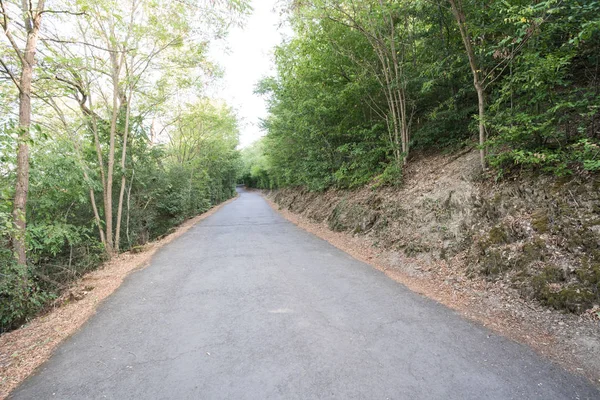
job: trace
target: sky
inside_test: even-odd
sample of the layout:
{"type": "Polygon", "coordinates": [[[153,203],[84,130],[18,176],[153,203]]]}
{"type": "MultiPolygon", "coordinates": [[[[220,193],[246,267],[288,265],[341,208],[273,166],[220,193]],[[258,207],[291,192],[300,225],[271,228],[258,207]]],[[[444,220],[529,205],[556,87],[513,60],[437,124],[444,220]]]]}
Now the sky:
{"type": "Polygon", "coordinates": [[[240,147],[245,147],[265,134],[260,129],[260,119],[267,116],[265,100],[261,96],[254,94],[255,86],[261,78],[273,75],[274,71],[273,52],[274,47],[282,42],[283,38],[290,35],[289,28],[279,27],[282,19],[275,9],[278,0],[251,0],[253,11],[243,26],[233,28],[225,41],[213,45],[210,51],[211,58],[217,62],[224,71],[224,78],[217,84],[215,96],[223,99],[237,111],[240,121],[240,147]]]}

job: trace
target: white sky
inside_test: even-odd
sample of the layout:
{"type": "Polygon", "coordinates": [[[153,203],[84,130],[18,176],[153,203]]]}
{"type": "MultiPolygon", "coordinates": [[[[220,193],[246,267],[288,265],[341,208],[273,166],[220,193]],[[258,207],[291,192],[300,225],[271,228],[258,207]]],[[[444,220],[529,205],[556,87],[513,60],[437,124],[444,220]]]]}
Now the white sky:
{"type": "Polygon", "coordinates": [[[284,27],[279,27],[281,18],[275,9],[278,0],[251,0],[253,11],[242,28],[238,27],[233,28],[224,43],[215,43],[210,50],[210,57],[218,63],[224,70],[224,79],[216,85],[214,96],[222,98],[237,111],[240,121],[240,146],[245,147],[265,134],[260,130],[260,119],[265,118],[267,114],[265,101],[258,95],[254,94],[255,86],[260,79],[274,74],[273,50],[290,31],[284,27]]]}

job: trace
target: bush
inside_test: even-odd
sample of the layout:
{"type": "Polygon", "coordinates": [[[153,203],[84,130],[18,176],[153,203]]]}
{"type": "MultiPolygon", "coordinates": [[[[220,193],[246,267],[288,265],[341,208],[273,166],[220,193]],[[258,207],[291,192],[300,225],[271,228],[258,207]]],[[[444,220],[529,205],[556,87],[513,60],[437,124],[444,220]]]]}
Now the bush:
{"type": "Polygon", "coordinates": [[[41,310],[48,301],[54,297],[52,294],[42,291],[31,278],[31,274],[28,268],[7,260],[0,265],[0,308],[0,333],[13,329],[25,322],[28,317],[35,314],[41,310]]]}

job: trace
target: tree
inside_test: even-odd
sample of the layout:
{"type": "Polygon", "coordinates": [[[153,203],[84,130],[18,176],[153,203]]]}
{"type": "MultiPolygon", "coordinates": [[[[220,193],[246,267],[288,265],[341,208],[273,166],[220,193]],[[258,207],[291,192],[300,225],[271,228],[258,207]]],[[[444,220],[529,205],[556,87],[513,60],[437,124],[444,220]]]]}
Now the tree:
{"type": "Polygon", "coordinates": [[[469,65],[473,76],[473,83],[477,94],[478,102],[478,110],[479,116],[478,120],[479,130],[480,162],[482,169],[486,169],[486,155],[485,144],[486,140],[485,121],[485,101],[484,84],[481,75],[482,71],[477,62],[473,48],[472,41],[467,25],[466,19],[461,0],[448,0],[451,6],[452,12],[455,18],[459,28],[461,36],[467,55],[469,61],[469,65]]]}
{"type": "MultiPolygon", "coordinates": [[[[480,159],[482,169],[486,169],[486,148],[487,144],[486,113],[486,90],[489,86],[502,77],[508,67],[512,67],[514,58],[520,53],[528,41],[536,34],[549,15],[557,11],[556,0],[541,1],[534,5],[527,2],[512,5],[502,2],[499,6],[493,5],[486,10],[479,10],[484,14],[479,16],[482,23],[480,35],[479,54],[493,53],[495,60],[486,62],[477,59],[472,36],[468,27],[466,13],[462,0],[448,0],[451,10],[460,32],[461,37],[467,56],[478,100],[478,116],[480,159]],[[495,14],[501,15],[502,19],[496,20],[492,24],[486,25],[484,20],[495,14]]],[[[473,5],[473,10],[480,7],[477,5],[473,5]]]]}
{"type": "Polygon", "coordinates": [[[224,37],[230,24],[239,23],[248,8],[244,0],[211,1],[145,0],[54,1],[53,6],[62,11],[44,9],[42,1],[32,6],[21,23],[19,5],[3,0],[0,18],[4,31],[1,41],[0,118],[0,280],[0,332],[19,325],[45,305],[71,281],[117,253],[146,243],[164,234],[187,218],[193,216],[230,197],[235,193],[235,179],[239,161],[236,117],[226,105],[206,97],[205,89],[210,81],[217,78],[216,68],[207,57],[210,40],[224,37]],[[179,149],[164,137],[177,131],[183,131],[188,147],[182,164],[171,161],[179,149]],[[18,127],[15,111],[18,99],[30,113],[31,132],[18,127]],[[19,201],[23,186],[15,186],[27,166],[31,169],[25,205],[19,201]],[[26,218],[13,236],[13,197],[26,218]],[[27,251],[27,259],[20,265],[16,262],[11,237],[20,239],[21,250],[27,251]],[[29,72],[29,96],[19,80],[22,69],[29,72]],[[17,163],[17,147],[23,155],[21,143],[28,151],[29,163],[17,163]],[[38,31],[42,15],[44,19],[44,32],[38,31]],[[42,66],[32,71],[35,60],[42,66]],[[184,110],[176,119],[177,106],[184,110]]]}
{"type": "Polygon", "coordinates": [[[22,18],[23,22],[22,28],[12,20],[9,14],[8,6],[4,1],[0,0],[1,22],[4,34],[9,43],[18,62],[20,73],[18,77],[12,70],[7,60],[0,58],[0,62],[5,72],[17,87],[18,93],[19,110],[17,164],[17,177],[13,205],[13,221],[16,229],[12,241],[16,259],[19,264],[26,265],[27,261],[26,249],[27,201],[29,186],[29,149],[31,118],[31,106],[33,71],[36,59],[36,50],[45,4],[45,0],[38,0],[36,7],[31,1],[22,0],[21,5],[22,18]],[[18,39],[13,33],[14,28],[24,35],[24,46],[19,44],[18,39]]]}
{"type": "MultiPolygon", "coordinates": [[[[222,7],[204,8],[183,2],[165,0],[159,3],[139,0],[101,2],[80,0],[77,5],[85,12],[84,23],[80,20],[76,21],[78,38],[59,41],[60,47],[55,53],[70,54],[69,60],[62,60],[64,69],[56,76],[71,92],[72,98],[77,101],[88,126],[96,157],[88,162],[95,167],[102,186],[103,207],[99,207],[96,219],[107,254],[111,256],[119,252],[120,248],[124,204],[128,177],[128,144],[134,113],[140,116],[154,114],[169,97],[196,86],[204,68],[209,64],[204,62],[208,39],[213,35],[220,35],[225,25],[245,11],[245,2],[225,2],[222,7]],[[199,22],[206,28],[205,40],[197,40],[199,22]],[[120,183],[117,197],[113,196],[115,181],[120,183]],[[167,88],[173,93],[165,93],[165,85],[172,85],[167,88]]],[[[90,191],[91,202],[96,202],[90,191]]]]}
{"type": "Polygon", "coordinates": [[[363,59],[356,57],[350,52],[335,43],[337,38],[329,37],[337,49],[344,57],[348,57],[362,67],[366,68],[377,78],[386,99],[388,109],[385,117],[388,128],[389,140],[395,159],[399,166],[406,164],[410,149],[410,134],[411,116],[406,88],[408,79],[405,70],[405,48],[412,38],[409,34],[410,26],[407,16],[410,12],[404,2],[389,2],[381,0],[374,2],[361,2],[353,0],[315,1],[312,6],[317,10],[317,16],[321,19],[328,19],[347,26],[355,30],[364,36],[376,55],[376,59],[363,59]],[[400,30],[397,26],[401,19],[404,14],[404,26],[400,30]]]}

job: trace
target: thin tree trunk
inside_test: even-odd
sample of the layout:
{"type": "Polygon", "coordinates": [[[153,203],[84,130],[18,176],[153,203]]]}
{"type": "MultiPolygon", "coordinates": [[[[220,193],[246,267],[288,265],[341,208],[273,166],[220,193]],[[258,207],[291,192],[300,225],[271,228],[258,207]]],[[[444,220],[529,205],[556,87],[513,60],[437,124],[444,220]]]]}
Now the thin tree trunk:
{"type": "Polygon", "coordinates": [[[76,150],[78,153],[78,158],[84,177],[89,186],[89,195],[94,215],[95,222],[99,231],[99,235],[102,243],[106,248],[106,243],[105,234],[102,227],[101,220],[98,210],[94,191],[92,186],[90,177],[85,169],[84,163],[81,154],[81,152],[77,145],[75,145],[76,150]]]}
{"type": "Polygon", "coordinates": [[[476,82],[475,86],[478,98],[479,124],[479,133],[480,155],[480,162],[481,166],[485,171],[486,165],[486,154],[485,143],[487,139],[485,129],[484,123],[485,113],[485,95],[484,90],[480,82],[476,82]]]}
{"type": "MultiPolygon", "coordinates": [[[[106,207],[107,201],[107,187],[106,176],[102,152],[102,149],[100,143],[98,131],[98,124],[96,115],[92,112],[91,116],[92,120],[92,132],[93,132],[95,148],[98,161],[98,165],[100,170],[100,174],[102,187],[103,201],[104,207],[106,207]]],[[[105,224],[104,231],[101,235],[102,241],[106,251],[108,252],[108,246],[107,239],[110,233],[107,229],[106,222],[106,209],[104,210],[105,218],[105,224]]],[[[90,105],[90,110],[92,110],[92,106],[91,93],[89,97],[90,105]]],[[[99,229],[102,229],[99,222],[99,229]]],[[[99,213],[98,216],[99,219],[99,213]]]]}
{"type": "Polygon", "coordinates": [[[127,195],[127,206],[126,227],[126,236],[129,246],[131,246],[131,241],[129,232],[130,212],[130,206],[131,192],[134,179],[135,171],[135,169],[132,169],[132,174],[130,183],[127,195]]]}
{"type": "Polygon", "coordinates": [[[110,258],[115,254],[115,246],[113,230],[113,213],[112,194],[114,170],[115,152],[115,141],[117,126],[117,122],[120,108],[119,103],[119,77],[121,69],[121,64],[117,59],[117,55],[114,51],[110,54],[112,65],[113,100],[110,130],[109,146],[107,170],[105,200],[105,209],[106,239],[107,244],[106,249],[110,258]]]}
{"type": "Polygon", "coordinates": [[[190,165],[190,180],[189,185],[188,202],[188,206],[190,210],[193,210],[193,212],[190,212],[190,215],[196,212],[196,210],[192,208],[191,203],[192,205],[192,201],[193,181],[193,174],[194,170],[193,166],[190,165]]]}
{"type": "Polygon", "coordinates": [[[131,107],[132,89],[130,89],[127,101],[126,108],[125,124],[124,128],[122,152],[121,157],[121,171],[122,175],[117,215],[115,238],[115,250],[118,254],[120,247],[120,236],[122,215],[124,194],[126,185],[126,157],[128,136],[129,128],[131,107]]]}
{"type": "Polygon", "coordinates": [[[485,142],[487,141],[484,122],[485,116],[485,96],[483,84],[480,75],[480,69],[478,68],[470,36],[467,29],[465,17],[460,0],[448,0],[451,6],[452,12],[457,22],[463,43],[469,60],[469,64],[473,75],[474,85],[478,98],[479,122],[480,161],[482,169],[486,170],[486,155],[485,142]]]}
{"type": "Polygon", "coordinates": [[[386,56],[384,51],[378,47],[376,42],[371,42],[380,60],[385,82],[383,87],[386,99],[388,103],[388,107],[392,117],[393,138],[391,141],[394,157],[399,167],[402,163],[402,159],[399,148],[400,143],[399,138],[400,134],[399,129],[399,125],[398,114],[395,97],[392,88],[393,83],[392,81],[391,72],[388,68],[389,64],[389,60],[386,56]]]}
{"type": "MultiPolygon", "coordinates": [[[[391,12],[388,12],[388,19],[390,30],[389,44],[390,48],[389,51],[393,68],[394,78],[397,88],[397,105],[398,117],[400,124],[400,138],[402,151],[403,155],[402,160],[403,165],[407,164],[409,153],[409,132],[406,115],[406,100],[403,82],[402,83],[403,73],[402,64],[404,61],[404,52],[402,52],[402,59],[399,61],[395,41],[396,31],[391,12]]],[[[380,0],[380,6],[383,7],[383,2],[380,0]]]]}
{"type": "Polygon", "coordinates": [[[31,97],[32,67],[33,62],[28,61],[33,58],[33,53],[25,51],[25,63],[23,66],[20,81],[19,106],[19,123],[17,161],[17,167],[16,171],[17,177],[13,207],[13,219],[16,230],[13,239],[13,246],[17,262],[22,265],[26,265],[26,210],[29,182],[29,148],[28,144],[30,132],[31,97]]]}

